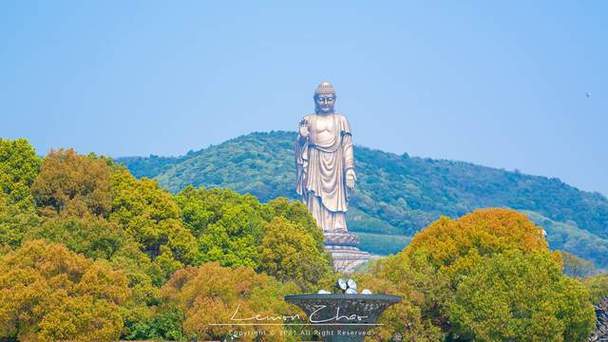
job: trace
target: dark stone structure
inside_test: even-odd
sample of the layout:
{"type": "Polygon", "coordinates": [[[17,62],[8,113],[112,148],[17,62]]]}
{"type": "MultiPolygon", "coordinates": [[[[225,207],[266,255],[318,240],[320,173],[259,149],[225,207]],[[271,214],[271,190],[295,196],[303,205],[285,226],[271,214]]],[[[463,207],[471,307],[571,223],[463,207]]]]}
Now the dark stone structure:
{"type": "Polygon", "coordinates": [[[596,326],[596,330],[592,334],[589,339],[590,342],[595,342],[604,341],[608,342],[608,297],[605,297],[600,303],[595,306],[596,317],[597,319],[596,326]]]}
{"type": "Polygon", "coordinates": [[[362,341],[370,329],[379,326],[377,322],[383,311],[391,305],[400,302],[401,298],[397,296],[378,294],[317,294],[289,295],[285,297],[286,301],[296,305],[303,309],[307,315],[310,324],[326,342],[353,342],[362,341]]]}

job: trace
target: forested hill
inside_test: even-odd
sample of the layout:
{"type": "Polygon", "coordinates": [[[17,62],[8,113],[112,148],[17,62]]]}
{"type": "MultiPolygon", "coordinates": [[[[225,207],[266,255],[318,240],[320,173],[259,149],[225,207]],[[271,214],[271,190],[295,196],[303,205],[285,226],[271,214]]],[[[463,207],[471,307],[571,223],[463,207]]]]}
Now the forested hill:
{"type": "MultiPolygon", "coordinates": [[[[355,152],[358,186],[349,210],[349,227],[360,234],[365,249],[378,253],[389,253],[401,248],[412,234],[442,215],[457,217],[479,207],[508,207],[528,212],[536,222],[547,227],[554,235],[548,237],[553,248],[561,248],[590,259],[603,266],[608,265],[608,199],[599,194],[581,191],[554,178],[533,176],[456,161],[438,160],[399,155],[357,146],[355,152]],[[580,245],[580,239],[588,242],[582,251],[580,245]]],[[[266,201],[278,196],[294,197],[295,169],[293,153],[295,133],[279,131],[266,133],[252,133],[179,157],[127,157],[117,159],[129,168],[135,176],[156,178],[162,186],[176,192],[188,185],[214,187],[228,187],[244,193],[249,192],[266,201]]]]}

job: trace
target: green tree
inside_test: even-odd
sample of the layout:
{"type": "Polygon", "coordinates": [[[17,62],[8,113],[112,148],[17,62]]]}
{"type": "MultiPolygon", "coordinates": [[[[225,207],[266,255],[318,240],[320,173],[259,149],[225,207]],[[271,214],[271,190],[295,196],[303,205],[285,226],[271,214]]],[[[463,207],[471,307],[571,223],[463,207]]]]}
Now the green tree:
{"type": "Polygon", "coordinates": [[[203,260],[207,262],[216,261],[222,265],[232,267],[247,266],[274,276],[283,281],[293,281],[305,288],[311,288],[330,272],[330,257],[324,250],[322,233],[303,204],[283,198],[278,198],[262,205],[254,196],[239,194],[231,190],[215,188],[211,189],[187,187],[175,197],[179,206],[184,223],[198,238],[203,260]]]}
{"type": "Polygon", "coordinates": [[[155,181],[145,179],[137,180],[126,170],[120,167],[115,167],[111,177],[112,207],[109,221],[115,222],[139,243],[143,251],[152,258],[161,269],[166,277],[184,265],[192,265],[199,263],[200,257],[196,240],[189,230],[185,228],[180,219],[180,211],[171,194],[159,188],[155,181]]]}
{"type": "Polygon", "coordinates": [[[295,224],[282,217],[275,217],[272,221],[265,225],[265,233],[260,246],[261,261],[258,270],[273,276],[282,281],[293,281],[304,290],[315,290],[315,285],[324,277],[331,273],[331,265],[325,252],[319,249],[312,235],[301,229],[295,224]]]}
{"type": "Polygon", "coordinates": [[[9,140],[0,139],[0,254],[20,245],[23,235],[30,229],[40,223],[35,210],[31,187],[40,170],[41,160],[36,154],[34,149],[25,139],[9,140]]]}
{"type": "Polygon", "coordinates": [[[132,294],[129,300],[121,306],[121,313],[124,319],[124,326],[122,336],[126,339],[149,339],[157,337],[164,338],[169,337],[155,335],[153,330],[155,318],[158,314],[159,308],[162,305],[160,297],[160,288],[166,279],[166,275],[159,265],[151,260],[149,256],[143,253],[140,249],[138,245],[129,243],[122,246],[112,257],[110,261],[113,267],[122,271],[127,277],[132,294]]]}
{"type": "Polygon", "coordinates": [[[474,266],[467,277],[463,279],[456,292],[453,304],[449,306],[450,317],[454,327],[454,334],[462,338],[471,338],[477,341],[586,341],[594,326],[595,318],[593,307],[588,300],[589,293],[580,282],[563,276],[560,265],[547,253],[534,253],[525,255],[520,250],[511,250],[490,257],[486,257],[474,266]]]}
{"type": "Polygon", "coordinates": [[[37,215],[33,206],[22,206],[11,201],[9,195],[0,192],[0,255],[4,251],[16,248],[20,245],[23,238],[26,233],[33,228],[39,225],[41,221],[37,215]]]}
{"type": "Polygon", "coordinates": [[[244,204],[239,204],[226,208],[222,217],[216,222],[209,225],[199,239],[200,247],[203,253],[205,261],[217,261],[224,266],[248,266],[254,268],[260,267],[260,257],[258,249],[259,243],[263,234],[263,226],[265,222],[258,211],[244,204]]]}
{"type": "Polygon", "coordinates": [[[375,276],[392,282],[399,287],[414,289],[423,320],[429,320],[442,329],[447,336],[453,337],[454,331],[450,314],[455,294],[463,280],[469,279],[473,270],[488,258],[510,251],[519,251],[525,255],[536,253],[543,253],[551,256],[557,267],[561,267],[561,259],[558,254],[550,254],[540,228],[536,226],[525,216],[515,211],[503,209],[485,209],[475,211],[456,220],[441,218],[414,236],[410,245],[400,253],[378,263],[377,267],[371,271],[375,276]]]}
{"type": "Polygon", "coordinates": [[[58,217],[48,219],[41,225],[31,230],[27,235],[27,239],[43,239],[57,243],[61,243],[76,253],[83,254],[87,257],[95,259],[100,258],[110,260],[125,244],[134,243],[131,237],[115,224],[98,217],[83,218],[79,217],[58,217]]]}
{"type": "Polygon", "coordinates": [[[9,140],[0,139],[0,191],[4,192],[8,197],[8,204],[16,204],[19,209],[26,209],[33,206],[33,200],[30,188],[38,174],[41,165],[41,161],[34,149],[25,139],[9,140]]]}
{"type": "Polygon", "coordinates": [[[198,238],[199,246],[204,261],[216,261],[225,266],[248,266],[256,269],[260,264],[260,258],[258,247],[263,235],[263,227],[269,216],[259,201],[251,195],[241,195],[233,191],[225,189],[208,189],[202,188],[196,189],[189,187],[176,196],[176,200],[182,211],[182,218],[186,225],[198,238]]]}
{"type": "Polygon", "coordinates": [[[396,305],[394,309],[389,309],[383,321],[385,325],[380,331],[380,336],[386,337],[396,335],[411,336],[410,340],[440,340],[437,338],[438,331],[449,332],[450,325],[445,313],[445,308],[452,296],[452,290],[450,284],[450,278],[431,264],[428,256],[422,253],[408,254],[402,253],[375,261],[370,264],[366,276],[371,277],[372,281],[370,285],[365,277],[360,283],[376,292],[381,291],[402,296],[402,303],[396,305]],[[384,283],[392,284],[393,289],[389,290],[384,283]]]}
{"type": "Polygon", "coordinates": [[[324,246],[324,239],[322,230],[317,225],[314,219],[304,204],[299,201],[291,201],[284,197],[278,197],[268,202],[266,206],[268,209],[272,217],[280,216],[297,225],[298,229],[305,231],[309,235],[313,238],[319,249],[323,250],[324,246]]]}
{"type": "Polygon", "coordinates": [[[63,244],[72,251],[93,259],[106,259],[114,269],[119,269],[127,277],[131,295],[127,301],[121,305],[120,311],[124,321],[123,333],[125,337],[148,338],[153,336],[138,335],[133,331],[140,331],[143,325],[151,324],[155,318],[156,306],[160,303],[159,288],[166,279],[164,274],[160,267],[152,262],[149,256],[143,253],[134,238],[128,234],[116,224],[99,217],[58,217],[47,219],[43,224],[30,230],[26,235],[25,240],[43,239],[47,241],[63,244]]]}
{"type": "Polygon", "coordinates": [[[242,195],[230,189],[216,188],[207,189],[203,187],[197,188],[190,186],[187,187],[176,196],[176,201],[181,211],[182,219],[188,228],[198,237],[204,234],[209,225],[216,223],[224,217],[227,211],[237,206],[241,206],[245,210],[255,213],[259,222],[270,219],[270,215],[256,197],[247,194],[242,195]]]}

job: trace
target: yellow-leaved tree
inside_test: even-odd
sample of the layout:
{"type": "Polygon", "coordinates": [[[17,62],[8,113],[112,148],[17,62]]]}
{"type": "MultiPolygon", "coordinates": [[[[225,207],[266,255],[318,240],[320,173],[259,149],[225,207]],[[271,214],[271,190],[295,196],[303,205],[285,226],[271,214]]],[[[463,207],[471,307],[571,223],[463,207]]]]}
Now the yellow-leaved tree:
{"type": "Polygon", "coordinates": [[[130,296],[127,278],[122,272],[114,270],[106,261],[93,261],[70,251],[62,245],[50,243],[43,240],[32,240],[25,243],[19,248],[0,258],[0,336],[11,339],[49,341],[66,340],[89,341],[106,341],[117,340],[120,335],[123,323],[119,308],[130,296]]]}
{"type": "Polygon", "coordinates": [[[106,160],[92,156],[78,155],[73,149],[61,150],[53,150],[44,158],[40,172],[32,186],[32,191],[37,205],[40,209],[41,214],[45,216],[88,216],[92,215],[99,216],[107,216],[111,208],[110,177],[111,171],[106,160]]]}
{"type": "Polygon", "coordinates": [[[432,266],[450,273],[456,273],[470,267],[477,257],[491,255],[512,249],[520,250],[524,252],[541,251],[548,252],[548,245],[543,236],[542,229],[537,226],[524,215],[513,210],[494,208],[477,210],[458,219],[451,219],[447,217],[442,217],[428,226],[415,235],[411,242],[403,252],[410,256],[419,253],[425,254],[432,266]]]}
{"type": "Polygon", "coordinates": [[[198,340],[218,340],[233,336],[235,332],[240,336],[240,340],[248,341],[259,340],[282,341],[286,337],[281,334],[282,326],[275,324],[283,322],[283,317],[298,314],[303,315],[298,309],[286,303],[282,298],[287,294],[294,293],[298,290],[295,284],[282,284],[270,276],[255,273],[253,269],[247,267],[229,268],[220,266],[216,261],[196,267],[190,267],[176,271],[162,289],[163,299],[181,309],[185,316],[183,326],[186,336],[198,340]]]}

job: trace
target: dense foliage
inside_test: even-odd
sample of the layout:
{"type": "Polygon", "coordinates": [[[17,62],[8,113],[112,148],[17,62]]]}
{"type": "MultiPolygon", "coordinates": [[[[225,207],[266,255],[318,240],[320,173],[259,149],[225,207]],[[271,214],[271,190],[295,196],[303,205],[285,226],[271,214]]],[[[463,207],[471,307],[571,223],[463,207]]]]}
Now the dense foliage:
{"type": "Polygon", "coordinates": [[[218,188],[210,189],[188,187],[175,197],[182,214],[182,220],[197,239],[202,262],[218,262],[223,266],[233,267],[244,266],[267,273],[283,281],[293,280],[303,289],[308,289],[331,271],[330,260],[323,248],[323,237],[304,205],[280,197],[263,205],[253,195],[241,195],[231,190],[218,188]]]}
{"type": "Polygon", "coordinates": [[[44,160],[39,174],[32,186],[32,192],[42,215],[49,216],[107,216],[111,208],[110,179],[111,171],[105,160],[93,157],[80,156],[73,149],[51,151],[44,160]]]}
{"type": "Polygon", "coordinates": [[[453,301],[449,308],[450,319],[454,332],[462,337],[483,341],[532,340],[552,341],[556,340],[571,341],[585,341],[594,326],[595,317],[593,309],[588,300],[588,292],[581,283],[563,276],[558,263],[541,253],[533,253],[525,256],[521,251],[512,250],[483,260],[471,269],[467,278],[463,279],[457,288],[453,301]]]}
{"type": "Polygon", "coordinates": [[[130,295],[127,278],[122,272],[113,270],[107,261],[94,261],[70,251],[61,244],[50,244],[41,240],[32,240],[0,259],[0,336],[22,340],[77,340],[82,341],[118,339],[123,325],[123,320],[118,309],[130,295]]]}
{"type": "MultiPolygon", "coordinates": [[[[477,208],[488,207],[507,207],[519,210],[526,210],[542,219],[540,223],[548,231],[551,248],[561,249],[594,261],[601,267],[608,266],[608,200],[600,194],[583,192],[554,178],[532,176],[460,162],[410,157],[406,154],[398,155],[356,146],[355,153],[359,183],[348,214],[350,229],[356,232],[367,233],[361,235],[363,246],[376,253],[385,254],[396,252],[395,244],[401,248],[406,244],[407,238],[441,216],[458,217],[477,208]],[[582,236],[587,243],[577,243],[582,236]],[[383,238],[377,234],[389,235],[383,238]]],[[[120,159],[133,173],[156,177],[162,186],[176,192],[188,186],[228,187],[242,193],[251,193],[265,202],[279,196],[295,198],[295,176],[293,156],[295,133],[272,132],[250,134],[177,158],[132,158],[120,159]]]]}
{"type": "MultiPolygon", "coordinates": [[[[154,180],[134,178],[125,168],[108,159],[92,155],[80,155],[71,149],[51,151],[42,161],[26,141],[0,141],[0,190],[0,340],[63,340],[86,341],[139,340],[223,340],[236,333],[243,340],[291,340],[295,337],[281,334],[283,326],[236,326],[234,318],[271,317],[301,319],[302,313],[282,300],[283,295],[328,288],[337,277],[323,248],[323,235],[303,204],[280,196],[261,203],[255,196],[226,189],[187,186],[176,195],[164,190],[154,180]]],[[[482,209],[455,219],[443,216],[415,235],[407,248],[393,256],[371,263],[366,272],[355,275],[361,285],[376,292],[402,295],[403,301],[387,310],[371,340],[435,341],[440,340],[533,340],[584,341],[595,324],[592,305],[608,294],[606,274],[580,279],[593,271],[587,262],[564,252],[550,252],[541,228],[522,213],[505,209],[482,209]],[[564,270],[576,277],[566,277],[564,270]]],[[[354,215],[366,215],[355,208],[354,215]]]]}
{"type": "Polygon", "coordinates": [[[371,267],[369,276],[393,283],[408,300],[388,310],[403,310],[411,304],[419,308],[409,322],[417,323],[408,326],[392,323],[393,331],[405,336],[424,329],[424,322],[432,322],[433,326],[440,328],[444,336],[449,340],[501,341],[505,340],[584,341],[593,328],[595,318],[588,291],[580,281],[567,277],[563,274],[560,255],[549,251],[540,229],[520,213],[503,209],[478,210],[457,220],[443,217],[416,235],[408,247],[398,254],[381,261],[371,267]]]}
{"type": "Polygon", "coordinates": [[[17,205],[23,208],[30,207],[33,201],[30,188],[37,176],[41,165],[41,160],[36,154],[35,150],[25,139],[9,140],[0,139],[0,191],[8,196],[8,203],[17,205]]]}
{"type": "MultiPolygon", "coordinates": [[[[191,325],[192,311],[168,291],[167,281],[173,276],[199,268],[206,280],[215,283],[220,279],[207,278],[211,269],[234,280],[223,287],[234,291],[233,303],[258,308],[254,302],[266,302],[283,291],[295,293],[315,287],[320,280],[332,275],[330,259],[324,250],[322,234],[302,204],[281,197],[263,205],[254,197],[223,189],[188,188],[176,196],[168,192],[149,179],[136,179],[123,167],[106,158],[79,154],[72,149],[51,151],[43,160],[36,156],[33,148],[24,140],[10,141],[0,140],[0,168],[2,172],[0,198],[0,339],[41,340],[63,340],[170,339],[180,339],[186,336],[208,336],[201,326],[191,325]],[[251,296],[234,283],[238,277],[257,295],[251,296]],[[269,292],[256,294],[261,283],[269,292]]],[[[197,288],[198,294],[216,300],[213,294],[197,288]]]]}
{"type": "Polygon", "coordinates": [[[292,307],[283,300],[284,296],[298,290],[293,284],[282,284],[271,277],[264,274],[256,274],[251,268],[241,267],[232,269],[222,267],[217,263],[207,263],[197,268],[188,268],[177,271],[165,285],[162,289],[163,298],[171,305],[176,306],[184,315],[184,334],[194,340],[218,340],[229,334],[242,334],[240,340],[249,341],[256,340],[256,333],[263,336],[273,334],[276,340],[282,340],[279,331],[283,328],[279,325],[242,325],[238,323],[256,323],[255,319],[247,319],[253,317],[273,317],[291,314],[292,307]],[[230,322],[235,324],[218,326],[212,324],[219,322],[230,322]]]}

